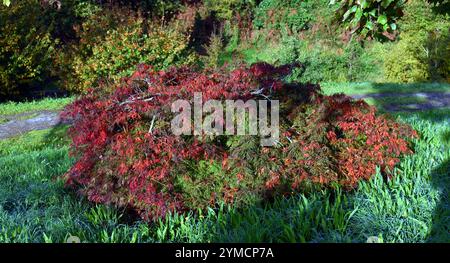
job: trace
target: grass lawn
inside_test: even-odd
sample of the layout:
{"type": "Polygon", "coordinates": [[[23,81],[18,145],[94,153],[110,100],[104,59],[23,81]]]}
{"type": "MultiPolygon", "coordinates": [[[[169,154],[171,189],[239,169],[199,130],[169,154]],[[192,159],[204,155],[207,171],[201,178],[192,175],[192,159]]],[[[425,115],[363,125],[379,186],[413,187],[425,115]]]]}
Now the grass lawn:
{"type": "Polygon", "coordinates": [[[366,94],[389,93],[409,93],[432,92],[450,92],[450,84],[442,83],[413,83],[409,84],[387,83],[378,83],[364,82],[362,83],[322,83],[321,87],[325,94],[329,95],[342,92],[349,95],[356,94],[366,94]]]}
{"type": "Polygon", "coordinates": [[[40,111],[45,110],[50,111],[54,111],[62,109],[63,107],[74,100],[74,98],[70,97],[68,98],[60,98],[56,99],[48,98],[41,100],[37,101],[25,102],[9,102],[0,104],[0,115],[11,115],[20,114],[33,111],[40,111]]]}
{"type": "MultiPolygon", "coordinates": [[[[419,133],[421,138],[414,141],[415,154],[404,158],[395,170],[397,176],[387,181],[378,172],[370,182],[362,182],[358,189],[352,192],[336,191],[324,191],[309,195],[299,194],[290,198],[283,198],[267,204],[261,204],[241,210],[223,206],[192,214],[174,214],[154,224],[147,224],[133,218],[122,210],[90,203],[70,189],[65,188],[62,176],[74,161],[68,156],[69,142],[66,136],[67,127],[61,126],[48,130],[36,131],[11,139],[0,141],[0,242],[64,242],[68,236],[75,235],[85,242],[274,242],[365,242],[369,236],[378,236],[385,242],[450,242],[450,209],[449,205],[450,161],[450,108],[425,112],[407,113],[396,113],[395,117],[404,122],[410,123],[419,133]]],[[[0,112],[12,112],[14,107],[1,105],[0,112]]],[[[33,106],[23,104],[18,108],[32,110],[33,106]]],[[[346,84],[356,89],[359,84],[346,84]]]]}
{"type": "Polygon", "coordinates": [[[25,102],[9,102],[0,104],[0,124],[5,123],[13,119],[18,120],[24,120],[32,118],[37,116],[39,111],[57,111],[62,109],[66,105],[74,100],[73,96],[68,98],[60,98],[56,99],[48,98],[41,100],[37,101],[25,102]]]}

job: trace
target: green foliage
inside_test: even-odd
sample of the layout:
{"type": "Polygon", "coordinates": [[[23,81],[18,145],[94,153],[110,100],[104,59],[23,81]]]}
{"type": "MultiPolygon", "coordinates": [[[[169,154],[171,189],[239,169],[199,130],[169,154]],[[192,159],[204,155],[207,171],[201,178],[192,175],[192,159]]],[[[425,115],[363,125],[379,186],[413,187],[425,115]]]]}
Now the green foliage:
{"type": "Polygon", "coordinates": [[[52,64],[52,57],[55,51],[55,45],[58,43],[51,37],[51,30],[47,27],[46,22],[42,15],[41,7],[35,1],[29,0],[17,2],[8,7],[0,6],[0,96],[19,94],[18,86],[30,84],[31,81],[38,80],[42,80],[50,74],[50,68],[52,64]]]}
{"type": "Polygon", "coordinates": [[[444,31],[449,30],[449,14],[436,12],[433,4],[428,3],[432,1],[424,0],[411,0],[406,3],[404,9],[404,16],[399,24],[403,32],[412,32],[416,33],[425,32],[429,32],[434,30],[439,31],[444,31]]]}
{"type": "Polygon", "coordinates": [[[353,33],[357,33],[363,37],[387,38],[392,40],[396,37],[393,33],[397,32],[397,27],[398,21],[402,15],[402,10],[406,1],[404,0],[363,0],[359,1],[347,0],[331,0],[329,4],[334,5],[336,2],[340,2],[339,11],[339,15],[344,23],[345,21],[349,30],[353,33]]]}
{"type": "MultiPolygon", "coordinates": [[[[245,181],[240,181],[238,176],[223,169],[222,164],[217,162],[202,161],[186,164],[189,169],[188,175],[183,177],[177,177],[174,187],[181,192],[183,192],[188,208],[193,211],[200,209],[204,210],[208,208],[208,203],[210,207],[224,202],[228,203],[232,202],[237,206],[241,206],[245,204],[254,204],[256,200],[261,201],[255,194],[251,192],[250,185],[258,185],[256,181],[251,182],[245,181]],[[238,187],[241,189],[239,195],[229,190],[231,189],[237,189],[238,187]]],[[[264,183],[260,179],[260,184],[264,183]]]]}
{"type": "Polygon", "coordinates": [[[222,57],[229,63],[233,64],[237,61],[243,61],[249,64],[261,61],[279,65],[295,62],[300,62],[306,66],[302,69],[296,70],[290,79],[302,82],[309,82],[332,81],[336,82],[353,81],[367,81],[380,80],[382,64],[379,54],[379,46],[369,42],[347,41],[342,41],[339,35],[340,29],[326,16],[332,16],[334,10],[328,5],[328,1],[314,1],[301,3],[294,1],[263,1],[255,10],[255,16],[253,23],[255,28],[251,34],[251,38],[243,39],[238,39],[237,43],[230,41],[222,53],[222,57]],[[296,32],[288,27],[286,22],[280,22],[280,26],[264,22],[269,16],[262,11],[272,10],[273,14],[279,16],[280,21],[287,20],[281,15],[284,11],[283,6],[294,6],[296,3],[307,8],[307,12],[300,13],[308,16],[307,30],[296,32]]]}
{"type": "Polygon", "coordinates": [[[252,9],[255,5],[255,0],[204,0],[203,2],[208,11],[212,11],[217,17],[221,19],[228,20],[232,18],[234,14],[247,11],[252,9]]]}
{"type": "Polygon", "coordinates": [[[295,70],[289,79],[303,83],[336,82],[359,81],[365,81],[378,78],[381,63],[377,55],[372,53],[372,46],[365,47],[360,43],[356,41],[352,41],[346,44],[314,44],[309,40],[301,40],[296,36],[290,36],[284,35],[280,38],[278,43],[270,44],[263,41],[259,44],[257,49],[251,49],[242,51],[245,56],[245,61],[250,64],[259,61],[263,61],[278,64],[284,64],[298,62],[304,64],[304,67],[295,70]]]}
{"type": "Polygon", "coordinates": [[[401,82],[406,83],[431,81],[448,81],[450,73],[449,61],[450,57],[450,40],[448,32],[444,32],[444,34],[437,34],[432,32],[427,35],[421,34],[414,34],[402,33],[400,41],[390,49],[389,53],[386,53],[384,59],[384,72],[386,80],[392,82],[401,82]]]}
{"type": "Polygon", "coordinates": [[[430,75],[431,80],[436,81],[445,81],[450,84],[450,23],[447,31],[439,32],[440,31],[429,32],[426,44],[426,48],[428,56],[428,67],[430,75]]]}
{"type": "Polygon", "coordinates": [[[307,66],[301,71],[297,72],[297,75],[294,75],[295,79],[302,82],[318,83],[322,81],[329,81],[344,82],[346,79],[348,71],[346,67],[347,66],[345,54],[338,54],[335,50],[318,48],[315,48],[311,50],[306,49],[307,52],[302,52],[302,57],[299,59],[307,66]]]}
{"type": "Polygon", "coordinates": [[[67,77],[63,79],[65,88],[79,93],[98,85],[99,81],[117,81],[121,78],[127,76],[135,70],[137,64],[147,63],[158,69],[166,68],[171,65],[193,64],[196,58],[190,51],[188,46],[189,38],[189,32],[183,32],[177,21],[166,25],[161,25],[154,22],[147,22],[142,18],[134,13],[119,9],[115,9],[109,13],[101,15],[95,14],[90,16],[77,30],[80,42],[75,44],[66,52],[62,53],[60,58],[63,74],[67,77]]]}
{"type": "Polygon", "coordinates": [[[314,17],[312,12],[315,1],[310,1],[292,0],[288,1],[278,0],[262,0],[254,12],[254,17],[253,24],[256,29],[280,30],[282,29],[295,32],[309,28],[310,22],[314,17]]]}
{"type": "Polygon", "coordinates": [[[209,45],[205,46],[206,54],[206,55],[201,57],[201,60],[205,68],[217,68],[222,65],[221,57],[223,49],[223,39],[222,34],[212,34],[210,38],[209,45]]]}
{"type": "Polygon", "coordinates": [[[387,81],[396,82],[444,81],[448,81],[450,73],[450,22],[448,14],[441,14],[433,12],[433,6],[424,0],[409,1],[405,6],[405,15],[400,24],[403,30],[400,36],[400,40],[392,46],[387,45],[384,57],[384,73],[387,81]]]}
{"type": "MultiPolygon", "coordinates": [[[[56,80],[61,80],[61,86],[72,91],[81,91],[96,83],[98,78],[116,79],[133,69],[137,63],[144,62],[154,63],[156,67],[165,67],[183,58],[189,37],[186,32],[181,32],[173,26],[161,26],[157,17],[170,16],[181,10],[181,1],[130,1],[126,3],[111,0],[111,5],[88,0],[46,1],[25,0],[13,2],[9,7],[0,6],[0,45],[0,94],[9,96],[17,95],[30,85],[36,86],[56,80]],[[144,22],[143,18],[137,15],[139,9],[147,12],[146,14],[157,22],[144,22]],[[116,42],[120,44],[116,49],[116,42]]],[[[186,58],[188,64],[193,58],[186,58]]]]}
{"type": "MultiPolygon", "coordinates": [[[[274,38],[273,32],[265,30],[267,25],[261,24],[261,30],[255,30],[252,34],[253,38],[249,41],[241,43],[239,47],[235,48],[235,55],[227,57],[235,60],[240,58],[249,64],[260,61],[278,64],[290,63],[296,61],[305,64],[305,69],[296,71],[291,78],[301,82],[315,82],[326,81],[339,82],[352,81],[403,82],[426,81],[448,81],[449,71],[449,56],[450,27],[448,15],[440,13],[435,13],[433,7],[424,0],[409,1],[401,7],[405,15],[396,23],[401,30],[399,41],[393,42],[379,42],[352,38],[346,33],[339,36],[340,29],[329,20],[316,18],[308,22],[313,26],[308,30],[293,35],[288,29],[280,29],[274,38]]],[[[332,7],[318,3],[309,11],[316,17],[320,17],[319,14],[332,13],[332,7]]],[[[258,21],[256,17],[253,24],[258,25],[258,21]]]]}
{"type": "Polygon", "coordinates": [[[392,48],[385,56],[384,61],[384,72],[386,80],[390,82],[403,82],[407,83],[416,82],[423,82],[428,80],[430,76],[428,70],[428,66],[426,62],[426,53],[423,44],[426,40],[418,35],[410,35],[402,34],[400,41],[395,45],[392,48]]]}
{"type": "Polygon", "coordinates": [[[63,3],[51,0],[47,1],[24,0],[14,2],[8,7],[0,6],[0,33],[1,37],[0,60],[0,93],[11,98],[16,98],[36,86],[53,85],[53,80],[59,77],[57,55],[62,53],[60,48],[75,38],[75,32],[73,28],[80,22],[87,13],[92,13],[96,10],[90,0],[68,0],[63,3]]]}
{"type": "Polygon", "coordinates": [[[70,103],[73,102],[74,98],[61,98],[59,99],[47,98],[45,99],[36,101],[26,102],[12,102],[2,103],[0,106],[0,115],[11,115],[20,114],[33,111],[39,111],[48,110],[53,111],[60,110],[70,103]]]}
{"type": "Polygon", "coordinates": [[[450,90],[450,84],[438,83],[420,83],[404,84],[384,83],[380,83],[363,82],[359,83],[322,83],[321,86],[324,94],[329,95],[336,93],[344,92],[346,94],[374,94],[383,93],[392,94],[395,89],[395,94],[403,95],[409,93],[419,93],[423,92],[432,93],[444,93],[450,90]]]}
{"type": "Polygon", "coordinates": [[[100,13],[102,10],[101,6],[100,6],[96,4],[91,1],[77,1],[75,5],[73,7],[73,11],[76,16],[82,18],[89,18],[89,17],[100,13]]]}
{"type": "MultiPolygon", "coordinates": [[[[107,10],[111,8],[111,7],[116,8],[118,7],[123,8],[135,10],[140,10],[145,13],[154,18],[171,17],[181,10],[183,6],[183,0],[129,0],[127,1],[119,0],[99,1],[85,0],[68,0],[73,1],[78,5],[71,8],[77,9],[86,13],[91,13],[98,9],[107,10]]],[[[43,0],[49,2],[59,2],[56,0],[43,0]]],[[[65,1],[61,4],[63,6],[68,3],[65,1]]]]}

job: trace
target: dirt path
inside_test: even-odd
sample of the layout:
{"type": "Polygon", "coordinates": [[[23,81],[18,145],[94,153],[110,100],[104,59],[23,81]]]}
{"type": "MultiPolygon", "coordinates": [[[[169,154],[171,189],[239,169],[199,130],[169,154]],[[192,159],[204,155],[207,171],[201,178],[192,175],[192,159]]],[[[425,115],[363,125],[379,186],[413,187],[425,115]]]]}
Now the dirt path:
{"type": "Polygon", "coordinates": [[[446,108],[450,108],[450,92],[420,92],[418,93],[387,93],[365,94],[355,94],[350,96],[356,99],[363,99],[372,98],[376,100],[376,106],[382,108],[387,111],[393,112],[398,111],[418,111],[435,109],[446,108]],[[389,98],[397,98],[400,99],[396,102],[386,102],[382,100],[389,98]],[[407,103],[400,100],[404,98],[408,99],[407,103]]]}
{"type": "Polygon", "coordinates": [[[61,123],[59,112],[47,111],[41,111],[37,112],[30,112],[21,114],[4,116],[0,116],[1,117],[10,121],[0,124],[0,139],[5,139],[11,137],[29,132],[35,130],[41,130],[50,128],[55,126],[61,123]]]}

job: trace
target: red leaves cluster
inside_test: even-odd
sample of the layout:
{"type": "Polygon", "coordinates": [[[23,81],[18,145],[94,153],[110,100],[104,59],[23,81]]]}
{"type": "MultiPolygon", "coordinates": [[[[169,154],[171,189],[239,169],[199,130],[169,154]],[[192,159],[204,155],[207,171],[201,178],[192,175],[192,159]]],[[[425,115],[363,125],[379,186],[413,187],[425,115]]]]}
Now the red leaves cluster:
{"type": "Polygon", "coordinates": [[[220,159],[223,155],[223,150],[211,144],[206,143],[200,138],[174,136],[170,129],[170,123],[174,115],[170,111],[171,104],[178,99],[193,100],[194,92],[202,92],[204,101],[211,99],[247,99],[251,97],[251,92],[257,89],[266,89],[265,93],[280,87],[282,83],[277,76],[286,72],[286,67],[276,68],[267,64],[257,64],[250,68],[239,68],[227,74],[223,71],[199,73],[186,67],[176,68],[158,72],[145,65],[140,65],[135,73],[128,79],[124,79],[120,87],[115,87],[112,93],[107,92],[108,88],[93,90],[66,108],[63,117],[74,121],[70,131],[73,142],[72,153],[77,157],[77,161],[67,175],[69,184],[81,185],[83,191],[91,201],[133,207],[145,218],[152,219],[160,217],[170,211],[183,209],[182,197],[173,188],[174,177],[181,176],[173,173],[173,168],[187,160],[212,159],[220,159]],[[154,119],[154,127],[150,130],[150,126],[154,119]]]}
{"type": "MultiPolygon", "coordinates": [[[[316,87],[303,86],[302,105],[295,104],[280,116],[282,125],[280,142],[285,146],[274,148],[261,148],[261,155],[254,158],[265,158],[262,166],[253,171],[250,177],[246,171],[238,172],[230,168],[238,163],[245,165],[252,160],[239,159],[224,145],[201,137],[172,135],[170,123],[174,116],[171,112],[171,104],[178,99],[193,100],[194,92],[202,92],[204,100],[249,99],[254,97],[253,92],[257,90],[267,96],[282,93],[285,87],[280,78],[289,73],[291,66],[276,67],[266,64],[256,64],[249,68],[242,67],[230,72],[222,70],[207,72],[196,72],[186,67],[174,68],[158,72],[145,65],[140,65],[132,76],[123,80],[121,85],[110,90],[107,86],[91,91],[66,108],[63,117],[73,122],[70,132],[73,141],[72,154],[78,159],[67,175],[69,185],[78,186],[91,201],[133,208],[145,219],[150,220],[162,217],[170,211],[187,209],[182,191],[174,187],[175,180],[186,175],[179,168],[187,161],[207,160],[221,163],[225,171],[236,172],[235,179],[242,184],[255,174],[260,175],[262,184],[244,192],[259,191],[260,187],[270,190],[284,184],[293,191],[306,181],[327,185],[334,182],[353,187],[360,179],[368,179],[374,172],[377,165],[383,168],[392,168],[398,161],[401,155],[411,152],[404,138],[413,136],[412,130],[391,120],[375,115],[375,110],[362,102],[354,102],[345,97],[339,96],[326,97],[319,94],[316,87]],[[304,123],[300,128],[285,119],[292,117],[303,119],[304,123]]],[[[224,186],[221,199],[226,202],[232,202],[240,192],[239,186],[224,186]]]]}
{"type": "Polygon", "coordinates": [[[369,106],[361,101],[353,103],[347,98],[342,100],[342,98],[336,100],[332,103],[333,97],[327,97],[331,108],[328,110],[334,112],[340,109],[346,109],[340,114],[335,114],[334,118],[335,126],[334,130],[329,131],[327,135],[330,146],[338,151],[337,159],[340,173],[346,175],[341,184],[352,187],[356,186],[357,182],[362,179],[369,179],[375,172],[376,166],[380,167],[382,172],[391,171],[398,162],[401,155],[412,153],[407,141],[404,139],[409,138],[417,137],[417,133],[407,125],[398,123],[384,116],[377,116],[375,108],[369,106]],[[338,137],[335,131],[338,130],[342,135],[338,137]]]}
{"type": "Polygon", "coordinates": [[[287,111],[291,113],[291,118],[303,121],[301,128],[289,128],[281,133],[285,136],[281,140],[283,146],[277,149],[262,149],[261,154],[269,155],[271,160],[278,160],[279,164],[273,169],[268,172],[267,188],[274,191],[290,192],[294,189],[298,189],[307,182],[312,182],[324,186],[331,186],[334,182],[348,189],[354,188],[360,180],[368,180],[375,174],[377,165],[388,176],[391,172],[401,156],[412,153],[407,140],[419,136],[409,125],[398,123],[386,116],[376,115],[376,109],[361,101],[354,101],[344,95],[339,95],[329,96],[318,96],[312,104],[297,106],[287,111]]]}
{"type": "MultiPolygon", "coordinates": [[[[387,168],[390,172],[399,161],[399,157],[404,154],[411,154],[412,152],[404,138],[417,136],[416,132],[406,125],[402,125],[389,119],[375,115],[375,108],[366,106],[355,107],[341,115],[335,117],[337,126],[345,136],[338,138],[331,132],[329,137],[329,142],[332,147],[341,149],[338,159],[338,163],[342,174],[346,175],[346,179],[342,182],[344,185],[355,186],[360,179],[369,179],[375,172],[376,166],[379,166],[384,173],[387,168]]],[[[348,100],[341,103],[350,104],[348,100]]]]}

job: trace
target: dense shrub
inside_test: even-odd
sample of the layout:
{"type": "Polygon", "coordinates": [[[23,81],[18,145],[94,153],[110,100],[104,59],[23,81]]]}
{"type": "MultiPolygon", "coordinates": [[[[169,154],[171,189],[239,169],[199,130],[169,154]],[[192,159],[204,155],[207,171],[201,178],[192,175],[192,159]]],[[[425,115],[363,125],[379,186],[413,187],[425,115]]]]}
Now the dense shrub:
{"type": "Polygon", "coordinates": [[[429,32],[428,37],[426,44],[426,48],[428,52],[429,56],[428,63],[428,68],[430,75],[430,79],[433,81],[442,81],[450,83],[450,22],[449,22],[447,31],[435,31],[429,32]]]}
{"type": "Polygon", "coordinates": [[[167,24],[160,24],[146,20],[137,13],[126,9],[115,8],[109,11],[102,10],[103,15],[93,14],[76,29],[80,40],[70,47],[60,58],[66,88],[73,91],[82,92],[93,86],[98,85],[99,81],[110,81],[117,82],[121,77],[129,75],[135,70],[135,65],[139,63],[148,63],[159,69],[165,68],[170,65],[191,64],[195,62],[195,58],[188,48],[190,32],[183,32],[187,25],[179,26],[180,20],[167,24]]]}
{"type": "Polygon", "coordinates": [[[303,71],[299,72],[298,80],[304,82],[318,83],[324,81],[345,82],[348,73],[347,62],[345,54],[341,51],[340,53],[336,50],[332,50],[327,48],[319,47],[321,48],[316,47],[312,49],[302,49],[307,52],[300,53],[299,60],[303,62],[306,66],[303,71]]]}
{"type": "Polygon", "coordinates": [[[232,19],[235,14],[241,14],[251,12],[255,5],[256,0],[204,0],[203,2],[206,8],[216,16],[220,19],[227,20],[232,19]]]}
{"type": "Polygon", "coordinates": [[[50,74],[49,70],[54,52],[56,43],[52,37],[51,32],[45,25],[42,16],[43,12],[40,5],[34,1],[18,1],[7,7],[0,4],[0,95],[5,96],[19,93],[18,87],[28,84],[34,80],[41,80],[50,74]]]}
{"type": "Polygon", "coordinates": [[[371,178],[377,165],[387,172],[397,163],[400,156],[411,152],[406,139],[416,135],[408,126],[399,124],[385,117],[376,115],[375,109],[360,101],[353,101],[343,95],[328,97],[321,95],[317,85],[284,85],[281,79],[291,71],[291,66],[275,67],[265,64],[255,64],[249,68],[241,67],[230,72],[221,70],[198,73],[187,67],[171,68],[165,71],[156,71],[144,65],[129,78],[124,79],[112,93],[105,93],[103,88],[92,90],[68,107],[63,115],[74,122],[70,132],[73,142],[72,154],[78,159],[67,175],[68,184],[76,186],[94,202],[107,203],[136,209],[144,219],[156,219],[173,210],[195,209],[224,202],[244,205],[278,194],[287,194],[313,187],[328,187],[338,183],[350,189],[360,180],[371,178]],[[194,92],[203,92],[203,101],[212,100],[260,98],[253,94],[254,90],[262,90],[264,96],[270,96],[281,101],[280,140],[278,147],[260,147],[258,136],[175,136],[171,131],[170,124],[174,115],[171,111],[171,103],[178,99],[185,99],[192,102],[194,92]]]}
{"type": "MultiPolygon", "coordinates": [[[[243,171],[249,171],[256,172],[255,179],[264,178],[264,182],[266,194],[289,194],[293,192],[311,189],[315,189],[318,185],[332,187],[336,185],[340,185],[348,189],[354,188],[360,180],[368,180],[375,172],[377,165],[385,173],[392,170],[401,155],[411,153],[408,143],[405,139],[416,136],[416,132],[406,125],[400,124],[384,116],[378,116],[375,109],[362,101],[353,101],[350,97],[340,94],[329,96],[323,96],[317,93],[318,86],[300,87],[294,85],[284,86],[280,93],[275,96],[284,107],[280,114],[287,117],[281,121],[281,135],[279,147],[265,148],[254,148],[255,142],[253,138],[237,138],[230,150],[232,157],[239,161],[237,167],[243,171]],[[309,89],[310,94],[301,93],[298,89],[309,89]]],[[[248,177],[253,173],[247,173],[248,177]]]]}
{"type": "Polygon", "coordinates": [[[433,6],[424,0],[416,0],[407,3],[404,10],[405,14],[403,19],[400,24],[403,30],[400,36],[400,40],[393,45],[387,45],[384,58],[384,67],[385,77],[387,81],[394,82],[447,81],[450,73],[450,52],[449,48],[450,40],[450,21],[447,15],[437,13],[433,11],[433,6]]]}
{"type": "Polygon", "coordinates": [[[171,17],[182,9],[183,3],[187,3],[196,2],[196,0],[106,0],[108,1],[102,0],[104,1],[96,1],[106,6],[110,5],[131,8],[135,10],[140,10],[144,12],[148,15],[152,17],[171,17]]]}
{"type": "Polygon", "coordinates": [[[448,30],[449,22],[449,14],[444,12],[445,13],[436,12],[434,5],[427,0],[410,0],[405,4],[404,9],[404,14],[403,18],[398,22],[403,32],[428,32],[433,30],[442,31],[448,30]]]}
{"type": "Polygon", "coordinates": [[[17,94],[24,95],[29,94],[30,89],[37,87],[55,86],[54,80],[61,77],[60,70],[61,65],[57,57],[65,50],[61,49],[69,42],[75,41],[76,35],[74,28],[87,16],[100,13],[101,9],[94,1],[86,0],[48,1],[25,0],[23,1],[14,1],[7,7],[0,4],[0,40],[1,44],[0,51],[1,88],[3,95],[7,95],[11,98],[18,98],[17,94]]]}
{"type": "Polygon", "coordinates": [[[181,194],[174,189],[174,178],[184,175],[181,173],[175,173],[172,168],[189,160],[212,159],[222,154],[220,149],[195,138],[175,137],[170,130],[170,122],[173,116],[170,112],[170,106],[175,98],[191,99],[194,91],[202,91],[205,99],[242,98],[250,95],[250,87],[256,79],[250,71],[236,70],[230,74],[216,73],[209,75],[196,73],[187,68],[172,68],[165,72],[157,72],[143,67],[124,83],[110,96],[101,97],[102,92],[92,92],[76,102],[65,113],[74,118],[74,125],[71,131],[75,152],[80,159],[69,173],[70,181],[83,184],[90,199],[99,202],[110,202],[121,205],[131,204],[145,216],[158,216],[176,208],[180,209],[184,206],[181,194]],[[156,119],[153,130],[148,132],[154,115],[156,119]]]}
{"type": "Polygon", "coordinates": [[[426,63],[426,53],[421,43],[426,40],[416,35],[410,35],[402,34],[400,41],[395,45],[392,48],[385,56],[384,65],[384,72],[386,80],[390,82],[426,82],[429,78],[428,66],[426,63]]]}

